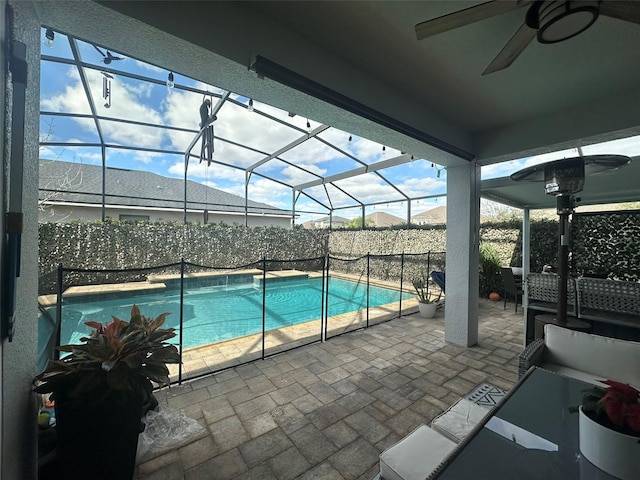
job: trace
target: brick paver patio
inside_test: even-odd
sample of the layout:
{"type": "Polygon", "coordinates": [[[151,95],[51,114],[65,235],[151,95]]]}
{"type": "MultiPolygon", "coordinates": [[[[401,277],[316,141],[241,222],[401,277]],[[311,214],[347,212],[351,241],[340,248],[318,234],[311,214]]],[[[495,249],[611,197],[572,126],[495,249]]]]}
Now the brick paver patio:
{"type": "Polygon", "coordinates": [[[463,348],[444,342],[444,312],[440,310],[435,319],[426,319],[414,314],[314,344],[161,391],[156,394],[161,403],[185,412],[206,427],[206,433],[186,445],[140,464],[136,475],[139,480],[288,479],[369,480],[378,472],[378,457],[381,452],[420,425],[425,424],[481,383],[488,382],[506,390],[517,380],[517,357],[522,349],[523,317],[509,308],[503,310],[502,302],[480,301],[480,339],[477,347],[463,348]]]}

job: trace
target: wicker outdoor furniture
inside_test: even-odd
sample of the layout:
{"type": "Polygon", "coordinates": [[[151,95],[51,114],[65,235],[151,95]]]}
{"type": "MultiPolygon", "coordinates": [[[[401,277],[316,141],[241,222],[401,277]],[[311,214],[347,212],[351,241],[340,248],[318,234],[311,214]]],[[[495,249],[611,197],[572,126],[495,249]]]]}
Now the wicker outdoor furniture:
{"type": "Polygon", "coordinates": [[[640,328],[640,283],[636,282],[582,277],[577,280],[578,292],[578,315],[581,319],[605,322],[640,328]]]}
{"type": "Polygon", "coordinates": [[[640,388],[640,364],[637,360],[640,356],[640,342],[629,341],[575,331],[549,324],[545,328],[545,338],[536,340],[528,345],[519,356],[518,374],[520,378],[533,366],[543,368],[568,376],[592,383],[598,383],[599,380],[612,379],[635,386],[640,388]]]}
{"type": "MultiPolygon", "coordinates": [[[[602,335],[631,340],[640,340],[640,283],[636,282],[586,277],[581,277],[577,279],[569,278],[568,283],[567,312],[569,317],[574,317],[592,324],[594,333],[602,335]]],[[[527,320],[527,344],[535,338],[533,326],[537,315],[541,313],[557,313],[557,287],[558,279],[557,275],[533,273],[527,277],[527,293],[528,297],[527,320]]]]}

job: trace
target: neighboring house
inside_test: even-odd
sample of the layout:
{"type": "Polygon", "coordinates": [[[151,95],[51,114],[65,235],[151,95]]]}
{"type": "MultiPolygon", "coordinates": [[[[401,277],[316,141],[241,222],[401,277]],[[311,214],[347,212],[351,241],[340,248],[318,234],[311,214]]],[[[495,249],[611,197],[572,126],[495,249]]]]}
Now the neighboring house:
{"type": "Polygon", "coordinates": [[[312,229],[331,228],[339,228],[343,227],[347,223],[351,221],[346,218],[338,216],[326,216],[318,219],[309,221],[304,223],[302,227],[312,229]]]}
{"type": "Polygon", "coordinates": [[[365,216],[365,222],[370,225],[376,227],[388,227],[397,225],[406,224],[406,220],[401,218],[394,215],[383,212],[376,212],[365,216]]]}
{"type": "Polygon", "coordinates": [[[446,224],[447,206],[441,206],[426,211],[411,217],[411,223],[418,225],[431,225],[446,224]]]}
{"type": "MultiPolygon", "coordinates": [[[[166,177],[150,172],[107,167],[105,177],[105,218],[135,221],[184,221],[184,180],[166,177]]],[[[74,220],[87,221],[101,220],[102,216],[102,166],[50,160],[41,160],[39,183],[39,221],[66,222],[74,220]]],[[[245,198],[188,180],[187,185],[187,220],[191,222],[208,223],[245,224],[245,198]]],[[[248,225],[291,227],[291,211],[279,209],[270,205],[249,200],[247,204],[248,225]]]]}

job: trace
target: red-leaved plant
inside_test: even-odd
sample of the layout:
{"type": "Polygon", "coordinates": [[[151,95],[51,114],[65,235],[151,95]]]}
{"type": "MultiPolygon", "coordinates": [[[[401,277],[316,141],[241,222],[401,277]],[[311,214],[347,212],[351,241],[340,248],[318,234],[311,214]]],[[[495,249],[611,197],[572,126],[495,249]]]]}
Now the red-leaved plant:
{"type": "MultiPolygon", "coordinates": [[[[603,380],[600,382],[608,386],[603,388],[597,386],[586,392],[583,398],[582,411],[593,420],[606,427],[624,434],[640,437],[640,391],[626,384],[611,380],[603,380]]],[[[577,407],[571,410],[576,411],[577,407]]]]}
{"type": "Polygon", "coordinates": [[[168,314],[164,313],[155,318],[143,316],[137,306],[133,305],[129,323],[114,316],[112,321],[106,325],[94,321],[84,322],[94,331],[87,337],[81,338],[82,344],[58,346],[58,350],[68,354],[62,359],[50,362],[46,370],[36,377],[39,382],[35,389],[36,393],[51,393],[51,398],[57,402],[83,398],[94,404],[98,404],[106,400],[124,402],[129,395],[140,395],[145,401],[152,396],[153,382],[161,386],[170,383],[167,363],[180,363],[180,356],[176,346],[166,342],[176,335],[173,328],[161,328],[168,314]]]}

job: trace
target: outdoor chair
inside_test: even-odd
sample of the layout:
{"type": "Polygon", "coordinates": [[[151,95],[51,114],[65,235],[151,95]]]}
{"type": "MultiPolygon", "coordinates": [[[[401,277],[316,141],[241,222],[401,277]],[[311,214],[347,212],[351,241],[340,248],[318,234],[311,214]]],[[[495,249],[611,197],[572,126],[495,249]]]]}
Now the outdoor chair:
{"type": "Polygon", "coordinates": [[[523,290],[522,282],[517,282],[511,267],[501,267],[501,275],[504,287],[504,307],[506,310],[507,296],[514,298],[515,307],[515,311],[517,314],[517,308],[519,299],[522,300],[523,290]]]}
{"type": "Polygon", "coordinates": [[[439,271],[432,271],[430,275],[431,275],[432,280],[439,286],[443,293],[445,292],[445,272],[439,271]]]}

